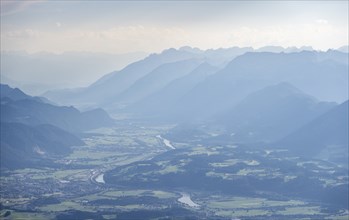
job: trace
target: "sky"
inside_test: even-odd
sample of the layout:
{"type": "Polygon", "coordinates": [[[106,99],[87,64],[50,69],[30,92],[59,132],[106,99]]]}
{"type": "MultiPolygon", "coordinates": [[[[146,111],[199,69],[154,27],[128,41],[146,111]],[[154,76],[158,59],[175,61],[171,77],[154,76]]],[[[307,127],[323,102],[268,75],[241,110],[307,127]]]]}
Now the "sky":
{"type": "Polygon", "coordinates": [[[84,1],[48,1],[43,0],[29,1],[12,1],[1,0],[1,50],[19,50],[33,53],[42,51],[56,53],[62,53],[66,51],[81,51],[114,53],[119,54],[140,51],[151,53],[172,47],[176,48],[187,45],[203,49],[239,46],[250,46],[257,48],[268,45],[283,46],[310,46],[319,50],[326,50],[330,48],[337,48],[348,44],[348,1],[84,1]]]}

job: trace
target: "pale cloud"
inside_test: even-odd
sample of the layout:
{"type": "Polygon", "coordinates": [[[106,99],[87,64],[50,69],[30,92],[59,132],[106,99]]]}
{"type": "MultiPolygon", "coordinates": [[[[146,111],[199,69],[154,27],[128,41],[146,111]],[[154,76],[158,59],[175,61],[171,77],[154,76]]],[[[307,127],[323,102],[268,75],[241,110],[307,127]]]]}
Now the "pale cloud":
{"type": "Polygon", "coordinates": [[[21,30],[9,31],[1,33],[1,38],[5,40],[16,39],[29,39],[35,37],[37,37],[41,35],[40,32],[32,29],[23,29],[25,30],[21,30]]]}
{"type": "Polygon", "coordinates": [[[115,53],[119,51],[128,52],[143,50],[144,51],[159,51],[169,46],[176,46],[181,43],[183,43],[182,39],[188,38],[188,33],[182,29],[175,27],[168,27],[164,28],[152,26],[145,27],[140,25],[136,26],[123,26],[102,30],[83,30],[49,31],[42,31],[30,29],[1,32],[2,49],[7,50],[20,50],[20,48],[24,49],[30,52],[47,51],[57,52],[57,53],[71,50],[84,51],[109,52],[115,53]]]}
{"type": "Polygon", "coordinates": [[[305,24],[301,25],[272,26],[260,28],[252,27],[242,27],[232,30],[229,39],[229,43],[237,45],[246,46],[261,47],[267,45],[296,46],[312,45],[314,48],[323,50],[339,47],[348,44],[348,36],[347,29],[335,27],[330,25],[322,25],[305,24]]]}
{"type": "Polygon", "coordinates": [[[318,19],[317,18],[316,23],[324,25],[327,25],[328,24],[328,20],[324,19],[318,19]]]}
{"type": "Polygon", "coordinates": [[[43,1],[1,1],[1,50],[26,50],[30,52],[45,51],[60,53],[67,50],[121,53],[136,51],[157,52],[170,47],[177,47],[188,45],[204,49],[211,48],[239,46],[247,46],[258,47],[267,45],[296,46],[310,45],[318,49],[336,48],[348,44],[348,19],[347,2],[331,2],[327,1],[315,2],[294,2],[290,1],[277,3],[273,1],[256,3],[235,1],[224,1],[220,2],[202,1],[177,2],[149,1],[136,2],[116,1],[89,1],[85,2],[75,1],[46,1],[41,4],[36,4],[43,1]]]}
{"type": "Polygon", "coordinates": [[[195,28],[169,27],[138,25],[122,26],[117,26],[107,29],[65,30],[61,29],[40,31],[33,29],[29,29],[1,32],[1,44],[3,50],[26,50],[30,52],[47,51],[59,53],[72,50],[79,51],[85,51],[108,52],[112,53],[137,51],[154,52],[159,52],[166,48],[173,47],[177,48],[186,45],[197,47],[204,49],[237,46],[251,46],[257,48],[267,45],[298,46],[310,45],[317,49],[325,50],[329,48],[334,48],[347,44],[347,29],[339,28],[329,25],[324,25],[305,24],[301,25],[294,25],[255,27],[248,26],[234,27],[229,29],[212,27],[208,28],[202,27],[195,28]]]}

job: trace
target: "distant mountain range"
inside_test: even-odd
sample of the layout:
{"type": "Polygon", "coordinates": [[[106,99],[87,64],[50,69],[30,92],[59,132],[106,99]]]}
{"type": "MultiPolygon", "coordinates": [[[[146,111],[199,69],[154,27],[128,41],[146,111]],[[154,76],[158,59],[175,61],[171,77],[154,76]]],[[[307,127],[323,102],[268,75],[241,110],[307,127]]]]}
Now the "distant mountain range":
{"type": "Polygon", "coordinates": [[[178,101],[192,89],[198,84],[205,80],[208,76],[215,73],[219,68],[211,65],[205,61],[197,67],[190,73],[180,78],[174,80],[169,83],[164,87],[156,92],[131,105],[127,107],[127,111],[133,112],[133,113],[145,115],[149,117],[155,118],[165,114],[168,109],[174,108],[178,101]]]}
{"type": "Polygon", "coordinates": [[[63,155],[70,152],[70,147],[84,144],[79,138],[74,135],[87,130],[100,127],[113,125],[114,122],[104,110],[100,109],[91,110],[86,112],[81,112],[73,107],[59,106],[48,103],[45,98],[29,96],[18,89],[1,84],[1,157],[1,163],[2,167],[13,167],[33,165],[33,162],[39,158],[43,159],[49,156],[63,155]]]}
{"type": "MultiPolygon", "coordinates": [[[[173,81],[177,79],[185,76],[192,72],[192,71],[202,63],[198,60],[192,59],[187,60],[169,63],[163,64],[158,67],[149,73],[145,76],[138,80],[126,90],[118,96],[120,101],[128,103],[132,103],[148,96],[160,90],[173,81]]],[[[117,100],[112,100],[112,102],[117,100]]]]}
{"type": "Polygon", "coordinates": [[[306,124],[315,118],[336,106],[336,103],[330,102],[318,102],[315,98],[308,95],[288,83],[280,83],[276,85],[266,87],[249,95],[234,107],[224,114],[217,116],[216,124],[225,126],[225,128],[232,137],[233,140],[245,143],[248,142],[259,142],[257,141],[271,142],[279,139],[306,124]]]}
{"type": "Polygon", "coordinates": [[[349,132],[348,127],[348,115],[349,113],[348,108],[348,100],[339,105],[334,108],[311,121],[275,143],[277,146],[288,149],[298,154],[336,161],[341,161],[343,165],[348,165],[348,136],[349,132]]]}
{"type": "MultiPolygon", "coordinates": [[[[24,95],[17,91],[10,91],[6,88],[2,89],[13,98],[2,97],[1,108],[7,115],[1,121],[11,123],[21,123],[32,126],[48,123],[70,132],[80,132],[100,126],[112,125],[112,120],[102,108],[111,113],[127,113],[130,117],[152,122],[172,123],[179,125],[171,132],[174,137],[178,131],[183,136],[191,134],[196,135],[204,135],[210,133],[212,139],[224,138],[237,143],[277,143],[288,148],[292,148],[290,143],[299,139],[296,132],[336,108],[337,104],[347,101],[349,84],[348,71],[348,55],[343,48],[321,52],[308,47],[298,48],[285,48],[272,46],[258,49],[237,47],[226,49],[208,50],[204,51],[196,48],[186,47],[166,50],[159,54],[152,54],[142,60],[133,63],[121,70],[107,74],[88,87],[68,90],[49,91],[43,95],[55,103],[77,106],[81,109],[98,109],[81,112],[73,107],[59,107],[39,97],[20,99],[24,95]],[[181,127],[190,132],[185,133],[181,127]]],[[[324,140],[311,146],[319,145],[314,152],[319,153],[329,145],[346,146],[348,141],[344,139],[339,143],[328,137],[328,143],[324,140]]],[[[331,124],[331,120],[325,120],[329,128],[344,130],[331,124]]],[[[312,132],[312,128],[307,128],[302,133],[312,132]]],[[[315,131],[308,136],[316,136],[315,131]]]]}
{"type": "Polygon", "coordinates": [[[152,54],[144,59],[131,64],[121,70],[106,75],[88,87],[75,90],[70,90],[50,91],[44,94],[44,96],[60,104],[69,104],[74,103],[83,106],[98,106],[103,103],[109,102],[109,101],[128,89],[131,86],[138,80],[150,73],[161,65],[168,63],[181,61],[197,57],[199,56],[185,51],[178,51],[173,49],[169,49],[160,54],[152,54]]]}
{"type": "MultiPolygon", "coordinates": [[[[257,50],[248,47],[244,48],[235,47],[224,49],[208,50],[204,51],[196,48],[187,47],[183,47],[177,50],[175,49],[168,49],[159,54],[152,54],[144,59],[131,64],[121,70],[110,73],[104,76],[86,88],[67,90],[50,91],[44,94],[44,96],[60,104],[71,105],[73,104],[82,107],[92,106],[97,107],[104,103],[110,103],[110,105],[114,107],[120,105],[123,107],[125,106],[120,103],[123,99],[121,94],[127,94],[126,90],[130,88],[136,81],[140,80],[162,65],[187,60],[197,60],[200,62],[206,62],[211,65],[223,68],[229,63],[236,58],[247,53],[258,54],[261,52],[293,53],[297,54],[303,51],[312,51],[316,57],[314,59],[320,62],[326,60],[333,60],[338,63],[346,63],[347,54],[336,51],[316,52],[310,47],[295,48],[267,47],[261,48],[257,50]]],[[[161,82],[160,78],[157,82],[161,82]]],[[[297,55],[292,56],[296,57],[297,55]]]]}
{"type": "Polygon", "coordinates": [[[337,61],[348,56],[347,54],[336,52],[331,55],[334,59],[322,59],[322,53],[305,51],[297,53],[247,53],[232,60],[225,68],[210,76],[205,80],[197,85],[177,102],[174,108],[168,109],[167,114],[171,117],[175,116],[184,120],[194,119],[192,118],[201,119],[225,111],[231,108],[245,97],[251,93],[267,86],[283,82],[288,82],[310,95],[324,101],[332,101],[341,102],[348,99],[347,88],[348,90],[348,65],[337,61]]]}
{"type": "MultiPolygon", "coordinates": [[[[163,118],[178,120],[202,119],[227,110],[231,108],[249,94],[267,86],[283,82],[288,82],[310,95],[322,101],[329,101],[342,102],[348,99],[347,91],[348,85],[348,53],[331,50],[324,52],[317,52],[309,49],[300,51],[296,48],[285,49],[281,53],[263,52],[257,52],[251,48],[235,48],[202,51],[195,48],[184,47],[178,50],[169,49],[159,54],[153,54],[142,60],[131,64],[122,70],[111,74],[106,75],[89,87],[70,91],[54,91],[48,92],[44,95],[54,101],[61,104],[73,104],[83,108],[90,106],[102,107],[111,112],[117,112],[126,108],[141,116],[158,115],[163,118]],[[195,82],[191,81],[191,87],[183,93],[179,86],[176,91],[173,86],[171,94],[179,94],[174,97],[167,97],[163,89],[181,78],[185,81],[194,73],[189,73],[203,61],[210,65],[218,64],[214,72],[210,74],[203,79],[195,82]],[[182,63],[197,63],[189,69],[185,69],[182,63]],[[147,101],[152,102],[153,107],[147,107],[147,101]],[[167,106],[163,105],[161,100],[166,100],[167,106]],[[221,61],[216,63],[215,58],[221,61]],[[247,52],[251,49],[254,52],[247,52]]],[[[259,50],[274,51],[282,51],[280,47],[266,47],[259,50]]]]}

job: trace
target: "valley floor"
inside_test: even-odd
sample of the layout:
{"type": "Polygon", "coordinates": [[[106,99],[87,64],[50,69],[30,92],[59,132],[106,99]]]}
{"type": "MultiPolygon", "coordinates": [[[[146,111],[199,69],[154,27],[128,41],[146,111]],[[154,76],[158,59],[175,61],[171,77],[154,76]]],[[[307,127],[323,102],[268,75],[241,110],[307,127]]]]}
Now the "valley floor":
{"type": "Polygon", "coordinates": [[[169,217],[177,219],[266,219],[335,219],[348,219],[349,215],[348,208],[294,196],[283,196],[262,191],[251,194],[245,193],[226,193],[219,188],[215,190],[201,182],[196,187],[189,184],[186,173],[192,174],[187,170],[197,162],[196,169],[200,165],[209,185],[212,180],[223,183],[252,177],[262,181],[266,179],[277,179],[285,183],[297,178],[292,172],[288,173],[283,172],[282,168],[273,170],[267,169],[265,163],[282,160],[295,164],[300,169],[313,169],[314,173],[319,173],[318,178],[324,186],[330,187],[348,183],[347,168],[336,167],[320,161],[304,161],[286,156],[281,152],[273,150],[255,150],[227,144],[223,146],[203,146],[201,142],[179,143],[164,139],[162,135],[172,126],[145,126],[137,124],[126,123],[116,128],[105,128],[92,131],[84,136],[85,146],[75,147],[73,153],[66,157],[56,159],[54,166],[9,170],[2,170],[0,182],[1,208],[0,219],[139,219],[159,219],[169,217]],[[180,184],[169,186],[165,184],[169,175],[178,176],[180,184]],[[223,171],[238,165],[238,171],[223,171]],[[177,156],[170,160],[172,152],[177,156]],[[207,164],[202,167],[202,160],[207,164]]]}

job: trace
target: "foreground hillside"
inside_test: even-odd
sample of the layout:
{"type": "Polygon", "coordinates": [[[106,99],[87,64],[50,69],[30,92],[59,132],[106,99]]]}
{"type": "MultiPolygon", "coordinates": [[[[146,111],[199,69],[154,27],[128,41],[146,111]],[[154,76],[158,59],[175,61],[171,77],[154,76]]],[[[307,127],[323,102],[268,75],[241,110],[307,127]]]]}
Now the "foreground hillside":
{"type": "Polygon", "coordinates": [[[113,125],[114,121],[109,116],[106,112],[101,109],[92,110],[85,112],[81,112],[73,107],[58,106],[52,104],[44,98],[29,96],[17,88],[12,88],[7,85],[1,84],[1,168],[11,168],[39,166],[43,164],[49,165],[52,158],[66,155],[71,152],[71,147],[85,144],[76,136],[83,131],[109,125],[113,125]]]}

